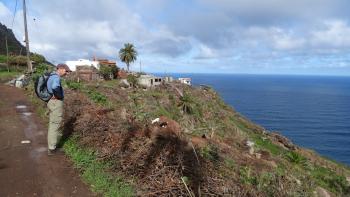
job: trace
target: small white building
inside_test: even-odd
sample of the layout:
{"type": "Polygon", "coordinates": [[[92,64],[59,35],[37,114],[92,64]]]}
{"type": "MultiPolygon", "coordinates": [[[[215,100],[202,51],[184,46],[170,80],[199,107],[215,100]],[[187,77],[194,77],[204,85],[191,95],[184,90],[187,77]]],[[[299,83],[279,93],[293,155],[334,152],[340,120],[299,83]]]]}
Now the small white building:
{"type": "Polygon", "coordinates": [[[69,70],[76,71],[76,67],[79,66],[92,66],[99,70],[100,68],[100,63],[97,61],[93,61],[85,59],[80,59],[77,61],[66,61],[65,64],[71,69],[69,70]]]}
{"type": "Polygon", "coordinates": [[[139,85],[140,85],[147,88],[159,85],[162,83],[163,79],[161,77],[157,77],[152,75],[141,75],[138,79],[138,81],[139,85]]]}
{"type": "Polygon", "coordinates": [[[191,78],[178,78],[178,80],[182,83],[187,85],[191,85],[191,78]]]}

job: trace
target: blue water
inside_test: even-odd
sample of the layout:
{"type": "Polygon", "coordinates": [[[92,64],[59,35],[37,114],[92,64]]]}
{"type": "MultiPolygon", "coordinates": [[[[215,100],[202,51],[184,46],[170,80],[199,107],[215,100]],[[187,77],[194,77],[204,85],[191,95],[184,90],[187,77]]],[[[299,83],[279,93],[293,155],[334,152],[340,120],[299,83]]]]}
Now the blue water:
{"type": "Polygon", "coordinates": [[[204,84],[212,86],[223,98],[225,102],[229,104],[242,114],[270,131],[278,131],[292,140],[295,144],[315,150],[322,155],[350,165],[350,77],[312,76],[293,76],[271,75],[242,75],[208,74],[171,74],[175,77],[191,77],[194,85],[204,84]]]}

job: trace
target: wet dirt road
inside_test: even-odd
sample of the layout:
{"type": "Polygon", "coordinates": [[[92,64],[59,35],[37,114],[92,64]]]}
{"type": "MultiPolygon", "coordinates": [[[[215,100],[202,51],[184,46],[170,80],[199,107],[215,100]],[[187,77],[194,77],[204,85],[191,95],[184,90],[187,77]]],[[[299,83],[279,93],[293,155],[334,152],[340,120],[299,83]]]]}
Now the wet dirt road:
{"type": "Polygon", "coordinates": [[[77,170],[74,169],[71,162],[63,155],[47,156],[47,139],[46,141],[47,128],[34,112],[33,108],[22,90],[12,87],[4,85],[0,85],[0,197],[25,196],[61,197],[74,196],[95,196],[80,179],[77,170]]]}

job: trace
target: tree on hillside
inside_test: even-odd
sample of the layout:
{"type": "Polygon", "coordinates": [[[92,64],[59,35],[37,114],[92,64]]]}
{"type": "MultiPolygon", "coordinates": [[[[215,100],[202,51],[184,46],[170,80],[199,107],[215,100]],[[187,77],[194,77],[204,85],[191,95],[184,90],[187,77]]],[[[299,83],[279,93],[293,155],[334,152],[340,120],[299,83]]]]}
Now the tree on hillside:
{"type": "Polygon", "coordinates": [[[136,61],[137,57],[137,52],[133,44],[127,43],[125,45],[124,43],[124,48],[120,49],[119,53],[119,57],[121,61],[126,63],[128,72],[129,70],[129,66],[132,62],[136,61]]]}

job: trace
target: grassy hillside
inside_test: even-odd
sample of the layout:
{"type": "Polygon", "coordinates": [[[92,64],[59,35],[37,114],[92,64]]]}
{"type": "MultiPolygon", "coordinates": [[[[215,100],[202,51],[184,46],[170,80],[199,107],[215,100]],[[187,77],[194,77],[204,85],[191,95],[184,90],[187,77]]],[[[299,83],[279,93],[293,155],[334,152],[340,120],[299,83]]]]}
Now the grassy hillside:
{"type": "Polygon", "coordinates": [[[177,83],[165,84],[153,89],[127,88],[119,87],[119,79],[105,82],[78,83],[66,80],[65,118],[64,131],[69,140],[64,147],[83,174],[83,179],[92,186],[93,190],[107,196],[232,196],[321,196],[325,192],[333,196],[350,196],[350,185],[346,178],[350,176],[350,171],[348,167],[326,159],[311,150],[304,149],[293,144],[286,138],[277,133],[272,133],[253,123],[228,106],[214,90],[208,87],[191,87],[177,83]],[[152,125],[152,120],[160,117],[160,121],[152,125]]]}
{"type": "Polygon", "coordinates": [[[6,38],[7,36],[7,40],[8,50],[10,55],[15,55],[26,54],[26,50],[24,46],[16,39],[11,29],[8,29],[4,24],[3,26],[0,22],[0,55],[6,55],[6,38]]]}
{"type": "Polygon", "coordinates": [[[176,83],[163,85],[153,89],[145,90],[136,88],[124,89],[118,86],[119,80],[98,83],[78,83],[67,81],[66,85],[72,90],[67,90],[65,131],[73,134],[81,146],[91,149],[100,160],[110,163],[109,173],[122,177],[130,184],[134,186],[135,193],[142,196],[180,195],[187,196],[227,195],[250,196],[313,196],[315,192],[321,193],[325,191],[335,196],[345,196],[350,195],[350,187],[346,177],[350,176],[349,168],[323,158],[311,150],[307,150],[294,145],[286,138],[276,133],[270,133],[263,128],[251,122],[223,102],[221,98],[213,89],[206,87],[191,87],[176,83]],[[166,125],[152,124],[151,121],[161,116],[166,125]]]}

